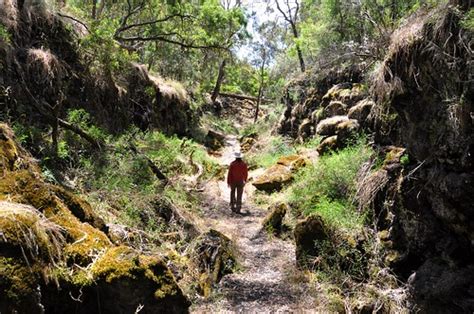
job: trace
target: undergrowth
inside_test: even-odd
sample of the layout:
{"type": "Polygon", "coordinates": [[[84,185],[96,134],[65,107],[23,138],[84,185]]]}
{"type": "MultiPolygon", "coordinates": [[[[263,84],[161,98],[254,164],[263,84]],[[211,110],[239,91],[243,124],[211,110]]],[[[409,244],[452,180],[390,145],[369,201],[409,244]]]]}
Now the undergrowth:
{"type": "Polygon", "coordinates": [[[293,209],[296,216],[306,216],[317,213],[322,216],[323,220],[334,227],[350,229],[362,226],[364,219],[364,214],[356,211],[356,207],[354,203],[354,198],[356,190],[356,180],[357,174],[362,165],[369,160],[372,154],[372,150],[366,146],[365,141],[361,141],[355,145],[338,151],[326,156],[322,156],[316,164],[303,168],[295,177],[295,182],[290,188],[288,192],[289,201],[294,204],[293,209]]]}

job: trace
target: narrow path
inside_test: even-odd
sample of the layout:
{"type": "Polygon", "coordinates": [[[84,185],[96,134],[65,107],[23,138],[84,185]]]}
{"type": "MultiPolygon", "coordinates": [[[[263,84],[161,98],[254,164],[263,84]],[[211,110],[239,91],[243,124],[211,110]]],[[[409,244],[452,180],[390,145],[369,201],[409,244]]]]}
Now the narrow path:
{"type": "MultiPolygon", "coordinates": [[[[225,276],[218,285],[216,296],[207,300],[201,300],[190,309],[194,313],[209,313],[224,312],[229,313],[308,312],[314,306],[314,300],[309,296],[307,284],[301,282],[297,277],[295,269],[294,250],[294,244],[290,241],[284,241],[278,238],[269,236],[261,227],[261,222],[266,214],[265,210],[253,204],[254,187],[248,183],[245,188],[243,211],[245,215],[240,215],[232,213],[228,205],[229,189],[224,181],[211,181],[205,187],[205,213],[200,224],[206,228],[213,228],[223,233],[236,243],[240,268],[236,273],[225,276]]],[[[228,136],[226,145],[218,161],[227,167],[233,159],[233,153],[239,146],[237,139],[232,136],[228,136]]],[[[258,170],[250,173],[250,180],[258,174],[258,170]]]]}

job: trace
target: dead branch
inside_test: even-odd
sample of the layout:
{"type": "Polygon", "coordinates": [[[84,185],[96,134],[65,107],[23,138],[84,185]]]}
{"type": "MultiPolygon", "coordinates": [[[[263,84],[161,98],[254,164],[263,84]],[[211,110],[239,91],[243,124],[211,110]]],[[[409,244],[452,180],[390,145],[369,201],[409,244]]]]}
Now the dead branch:
{"type": "Polygon", "coordinates": [[[129,143],[129,149],[136,155],[138,155],[144,158],[147,162],[151,170],[159,180],[165,183],[165,185],[169,182],[168,178],[167,178],[150,158],[143,153],[139,152],[135,145],[133,143],[129,143]]]}

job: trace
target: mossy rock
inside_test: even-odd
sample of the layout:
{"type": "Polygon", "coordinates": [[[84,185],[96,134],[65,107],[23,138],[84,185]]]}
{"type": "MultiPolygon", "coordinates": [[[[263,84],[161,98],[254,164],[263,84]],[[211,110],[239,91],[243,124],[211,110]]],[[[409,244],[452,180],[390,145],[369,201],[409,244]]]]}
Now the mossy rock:
{"type": "Polygon", "coordinates": [[[9,313],[13,312],[82,313],[133,313],[140,305],[144,305],[142,313],[170,312],[177,313],[186,312],[190,304],[184,296],[166,265],[159,257],[142,255],[127,246],[114,246],[105,233],[100,230],[106,229],[102,220],[95,215],[90,205],[79,197],[59,187],[44,182],[37,166],[31,162],[29,155],[14,142],[12,133],[5,125],[0,125],[0,152],[2,169],[0,186],[0,268],[0,312],[9,313]],[[74,301],[71,297],[74,293],[81,301],[74,301]]]}
{"type": "Polygon", "coordinates": [[[372,109],[375,105],[374,101],[370,99],[364,99],[360,101],[356,104],[356,105],[349,109],[348,116],[350,119],[354,119],[358,121],[359,121],[360,124],[364,124],[372,109]]]}
{"type": "Polygon", "coordinates": [[[281,233],[283,220],[286,214],[289,209],[287,203],[278,203],[273,205],[269,209],[269,214],[265,218],[262,223],[263,227],[270,233],[277,234],[281,233]]]}
{"type": "Polygon", "coordinates": [[[330,238],[328,228],[321,217],[317,215],[311,215],[304,220],[297,223],[294,230],[294,235],[296,247],[296,252],[295,250],[297,265],[303,267],[307,266],[311,261],[311,259],[317,257],[320,253],[317,246],[314,244],[317,242],[328,241],[330,238]]]}
{"type": "Polygon", "coordinates": [[[224,146],[225,144],[225,135],[222,134],[218,132],[211,130],[209,130],[205,138],[204,142],[205,146],[214,151],[218,150],[224,146]]]}
{"type": "Polygon", "coordinates": [[[289,168],[285,166],[280,164],[276,164],[266,170],[263,174],[256,178],[256,180],[252,184],[259,190],[267,192],[272,192],[280,190],[284,185],[288,184],[293,180],[293,176],[292,172],[289,168]]]}
{"type": "Polygon", "coordinates": [[[337,134],[337,127],[340,123],[345,122],[349,120],[347,116],[333,116],[333,117],[325,119],[319,122],[316,129],[316,133],[319,135],[324,136],[331,136],[337,134]]]}
{"type": "Polygon", "coordinates": [[[317,149],[318,154],[321,155],[322,155],[331,151],[333,151],[337,149],[337,145],[338,143],[337,138],[338,136],[337,135],[333,135],[324,139],[318,146],[317,149]]]}
{"type": "Polygon", "coordinates": [[[277,162],[277,164],[286,166],[287,167],[292,171],[294,172],[299,170],[302,168],[307,166],[311,164],[311,162],[305,157],[301,155],[295,154],[291,155],[289,155],[280,157],[277,162]]]}
{"type": "Polygon", "coordinates": [[[347,112],[347,105],[340,101],[331,101],[329,104],[329,105],[324,108],[324,116],[326,117],[330,117],[340,115],[345,115],[347,112]]]}
{"type": "Polygon", "coordinates": [[[192,266],[196,268],[199,274],[198,283],[198,292],[207,297],[210,295],[213,285],[219,282],[224,275],[231,273],[235,270],[236,264],[235,249],[231,240],[223,234],[213,229],[212,229],[198,237],[191,247],[190,259],[192,266]]]}

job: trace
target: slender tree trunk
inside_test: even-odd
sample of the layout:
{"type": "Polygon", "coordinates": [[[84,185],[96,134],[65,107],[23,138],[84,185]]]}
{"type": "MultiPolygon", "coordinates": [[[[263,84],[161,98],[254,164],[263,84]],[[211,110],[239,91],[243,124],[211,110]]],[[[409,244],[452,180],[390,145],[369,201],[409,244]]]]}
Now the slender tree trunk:
{"type": "Polygon", "coordinates": [[[264,49],[262,56],[262,63],[260,67],[260,83],[257,100],[256,107],[255,115],[254,119],[254,123],[256,123],[258,119],[259,111],[262,98],[265,79],[264,74],[265,76],[265,65],[267,57],[266,51],[264,49]]]}
{"type": "Polygon", "coordinates": [[[58,155],[58,150],[59,144],[58,146],[59,131],[59,127],[57,118],[55,117],[54,121],[52,123],[52,152],[54,157],[57,157],[58,155]]]}
{"type": "Polygon", "coordinates": [[[97,17],[97,1],[99,0],[92,0],[92,19],[94,19],[94,21],[97,17]]]}
{"type": "MultiPolygon", "coordinates": [[[[303,57],[302,51],[298,43],[296,43],[297,56],[298,56],[300,67],[301,72],[305,72],[305,63],[303,57]]],[[[290,22],[294,38],[297,40],[299,37],[299,35],[295,24],[290,22]]]]}
{"type": "Polygon", "coordinates": [[[212,93],[211,99],[213,103],[215,102],[219,94],[222,82],[224,78],[225,73],[224,71],[226,63],[226,62],[225,58],[220,65],[219,68],[218,75],[214,89],[212,93]]]}

